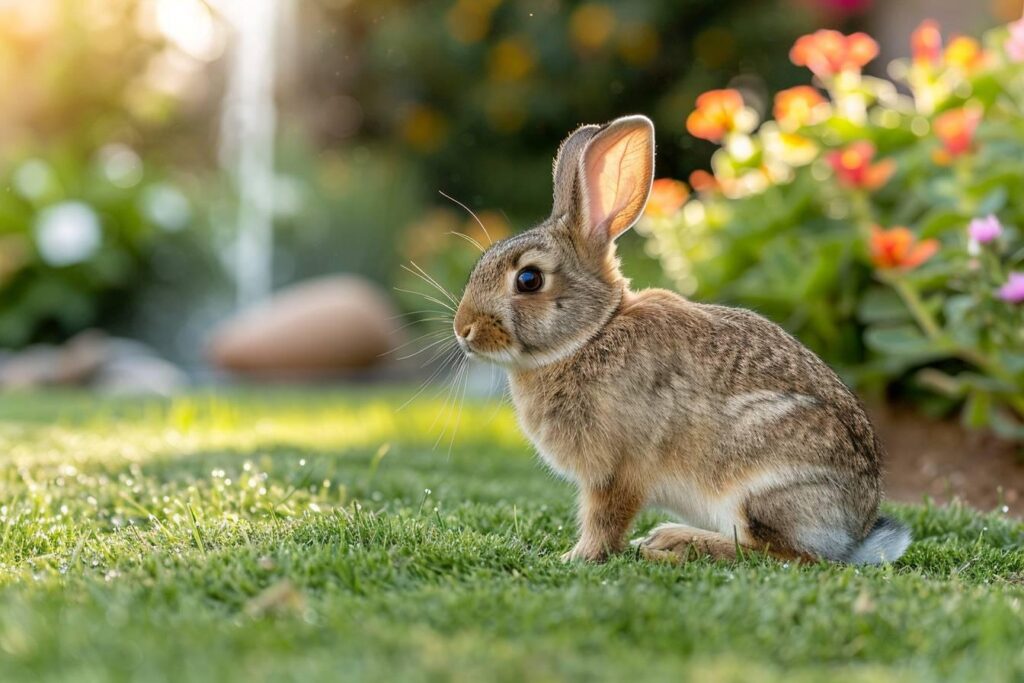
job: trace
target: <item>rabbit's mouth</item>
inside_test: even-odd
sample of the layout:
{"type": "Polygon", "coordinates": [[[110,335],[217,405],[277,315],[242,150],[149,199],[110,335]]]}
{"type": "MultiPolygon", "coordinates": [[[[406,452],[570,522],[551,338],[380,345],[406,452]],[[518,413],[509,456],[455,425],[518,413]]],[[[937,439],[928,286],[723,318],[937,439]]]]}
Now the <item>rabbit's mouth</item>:
{"type": "Polygon", "coordinates": [[[464,337],[460,335],[456,335],[456,340],[458,345],[460,349],[467,357],[472,358],[474,355],[474,351],[470,348],[469,343],[464,337]]]}

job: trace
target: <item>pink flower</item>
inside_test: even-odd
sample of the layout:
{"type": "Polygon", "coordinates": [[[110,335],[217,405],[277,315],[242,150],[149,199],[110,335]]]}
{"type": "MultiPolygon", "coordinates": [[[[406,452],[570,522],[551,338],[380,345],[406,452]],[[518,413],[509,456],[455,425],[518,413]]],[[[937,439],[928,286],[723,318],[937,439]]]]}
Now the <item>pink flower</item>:
{"type": "Polygon", "coordinates": [[[996,216],[990,214],[986,217],[973,219],[968,226],[968,231],[970,239],[979,244],[987,244],[997,239],[1002,233],[1002,225],[996,216]]]}
{"type": "Polygon", "coordinates": [[[1008,26],[1010,35],[1005,44],[1005,48],[1008,56],[1012,61],[1017,62],[1024,61],[1024,19],[1011,23],[1008,26]]]}
{"type": "Polygon", "coordinates": [[[1024,272],[1011,272],[1006,283],[998,291],[998,296],[1003,300],[1010,303],[1020,303],[1024,302],[1024,272]]]}

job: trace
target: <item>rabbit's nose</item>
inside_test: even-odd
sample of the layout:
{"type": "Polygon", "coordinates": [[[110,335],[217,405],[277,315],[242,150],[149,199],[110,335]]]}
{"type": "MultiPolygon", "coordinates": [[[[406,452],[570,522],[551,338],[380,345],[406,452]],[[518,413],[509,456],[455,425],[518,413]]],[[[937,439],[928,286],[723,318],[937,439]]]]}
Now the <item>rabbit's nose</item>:
{"type": "Polygon", "coordinates": [[[471,341],[474,334],[476,328],[475,324],[470,323],[462,326],[458,333],[466,342],[471,341]]]}

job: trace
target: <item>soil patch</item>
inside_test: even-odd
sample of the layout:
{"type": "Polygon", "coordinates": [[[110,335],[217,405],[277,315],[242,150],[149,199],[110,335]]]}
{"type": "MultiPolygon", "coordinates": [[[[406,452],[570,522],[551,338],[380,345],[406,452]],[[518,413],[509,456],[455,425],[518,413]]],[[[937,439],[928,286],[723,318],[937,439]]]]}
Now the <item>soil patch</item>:
{"type": "Polygon", "coordinates": [[[1018,517],[1024,516],[1024,462],[1014,445],[985,434],[968,431],[954,421],[935,421],[902,407],[875,405],[868,409],[880,438],[888,451],[886,490],[888,499],[902,502],[919,503],[926,494],[939,502],[948,502],[956,498],[981,511],[999,510],[1018,517]]]}

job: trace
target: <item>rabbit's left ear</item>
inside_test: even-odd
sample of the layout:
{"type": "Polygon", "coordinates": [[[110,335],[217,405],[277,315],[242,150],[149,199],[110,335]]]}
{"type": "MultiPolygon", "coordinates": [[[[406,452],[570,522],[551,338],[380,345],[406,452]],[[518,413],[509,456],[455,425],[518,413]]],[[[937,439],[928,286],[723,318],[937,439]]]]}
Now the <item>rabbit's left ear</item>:
{"type": "Polygon", "coordinates": [[[590,139],[579,161],[579,172],[583,193],[583,228],[591,238],[607,243],[613,240],[628,229],[638,220],[646,205],[653,181],[654,163],[654,125],[646,116],[635,115],[618,118],[603,128],[590,139]]]}

